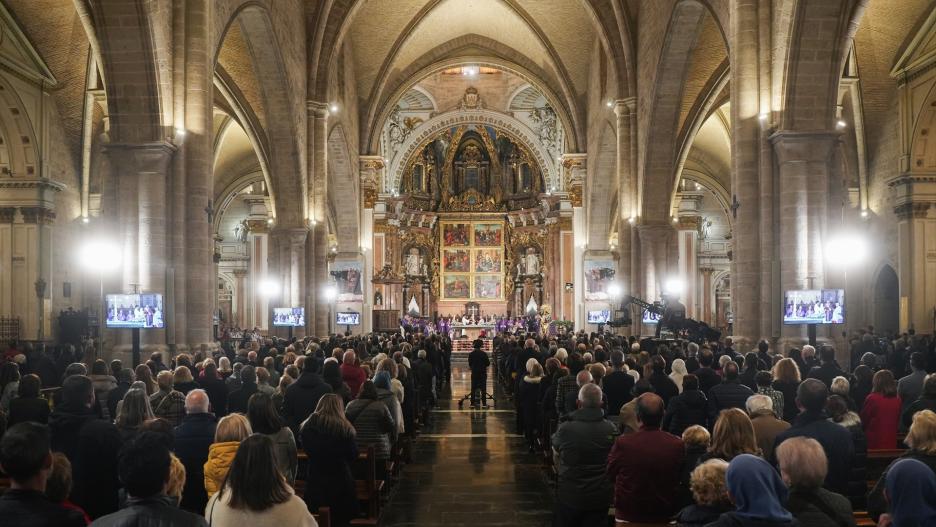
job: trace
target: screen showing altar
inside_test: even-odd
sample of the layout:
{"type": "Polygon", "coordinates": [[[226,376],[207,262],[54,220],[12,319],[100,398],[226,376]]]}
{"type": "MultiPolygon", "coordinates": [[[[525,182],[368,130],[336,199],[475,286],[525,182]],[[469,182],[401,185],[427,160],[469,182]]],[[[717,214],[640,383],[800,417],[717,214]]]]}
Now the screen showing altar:
{"type": "Polygon", "coordinates": [[[163,296],[159,294],[107,294],[106,299],[106,328],[129,328],[160,329],[164,328],[163,296]]]}
{"type": "Polygon", "coordinates": [[[300,327],[305,325],[304,311],[304,307],[287,307],[283,308],[273,308],[273,325],[281,327],[300,327]]]}
{"type": "Polygon", "coordinates": [[[354,312],[337,312],[336,315],[336,325],[342,326],[353,325],[360,325],[360,313],[354,312]]]}
{"type": "Polygon", "coordinates": [[[845,322],[845,305],[843,289],[823,289],[819,290],[790,290],[785,292],[783,323],[788,325],[803,324],[840,324],[845,322]]]}
{"type": "Polygon", "coordinates": [[[483,220],[452,220],[441,220],[439,229],[441,300],[501,301],[505,299],[504,282],[504,222],[487,219],[483,220]]]}
{"type": "Polygon", "coordinates": [[[590,324],[607,324],[610,320],[610,310],[597,310],[593,311],[587,311],[587,322],[590,324]]]}

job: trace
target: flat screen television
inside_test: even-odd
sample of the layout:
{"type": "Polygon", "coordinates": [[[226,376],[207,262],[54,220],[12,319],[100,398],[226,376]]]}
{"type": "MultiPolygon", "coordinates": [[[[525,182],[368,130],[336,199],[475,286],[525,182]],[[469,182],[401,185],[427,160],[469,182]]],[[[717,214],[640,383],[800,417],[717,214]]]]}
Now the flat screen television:
{"type": "Polygon", "coordinates": [[[343,326],[360,325],[360,313],[354,312],[336,312],[336,325],[343,326]]]}
{"type": "Polygon", "coordinates": [[[649,310],[644,310],[642,317],[642,323],[644,324],[651,325],[659,323],[660,319],[661,319],[662,315],[652,312],[649,310]]]}
{"type": "Polygon", "coordinates": [[[610,320],[610,310],[596,310],[592,311],[587,311],[587,322],[590,324],[607,324],[610,320]]]}
{"type": "Polygon", "coordinates": [[[841,324],[845,322],[845,302],[843,289],[818,289],[814,290],[789,290],[784,293],[783,323],[788,325],[805,324],[841,324]]]}
{"type": "Polygon", "coordinates": [[[302,307],[287,307],[283,308],[273,308],[273,325],[279,327],[300,327],[305,325],[304,308],[302,307]]]}
{"type": "Polygon", "coordinates": [[[165,324],[163,298],[161,294],[148,293],[140,294],[107,294],[105,298],[106,308],[106,328],[122,328],[163,329],[165,324]]]}

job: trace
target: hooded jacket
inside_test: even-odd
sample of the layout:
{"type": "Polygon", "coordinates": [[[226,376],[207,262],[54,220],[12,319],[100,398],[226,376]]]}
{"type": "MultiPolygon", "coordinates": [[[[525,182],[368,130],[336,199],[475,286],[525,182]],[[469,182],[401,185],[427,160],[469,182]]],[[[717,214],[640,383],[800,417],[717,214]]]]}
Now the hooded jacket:
{"type": "Polygon", "coordinates": [[[225,478],[239,446],[241,442],[235,441],[215,443],[209,447],[208,458],[204,465],[204,485],[208,496],[211,496],[218,491],[225,478]]]}

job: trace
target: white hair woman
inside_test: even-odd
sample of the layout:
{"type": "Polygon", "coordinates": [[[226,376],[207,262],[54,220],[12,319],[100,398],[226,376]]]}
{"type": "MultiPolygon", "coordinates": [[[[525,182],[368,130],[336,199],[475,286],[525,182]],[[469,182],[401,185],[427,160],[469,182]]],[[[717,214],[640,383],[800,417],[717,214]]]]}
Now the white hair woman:
{"type": "Polygon", "coordinates": [[[822,488],[828,469],[828,462],[823,448],[815,439],[804,437],[795,437],[783,441],[776,449],[776,456],[783,481],[790,489],[786,507],[802,525],[822,525],[826,524],[849,525],[853,524],[853,513],[850,501],[845,497],[822,488]]]}

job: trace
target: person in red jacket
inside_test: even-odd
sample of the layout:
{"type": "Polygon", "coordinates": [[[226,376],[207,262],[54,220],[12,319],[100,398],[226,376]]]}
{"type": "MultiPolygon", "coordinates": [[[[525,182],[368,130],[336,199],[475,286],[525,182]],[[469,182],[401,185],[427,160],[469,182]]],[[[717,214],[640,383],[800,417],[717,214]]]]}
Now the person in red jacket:
{"type": "Polygon", "coordinates": [[[893,373],[888,370],[882,370],[875,373],[872,382],[872,393],[867,396],[860,414],[866,437],[868,450],[879,449],[897,449],[897,435],[902,405],[901,399],[897,393],[897,384],[893,373]]]}
{"type": "Polygon", "coordinates": [[[360,390],[361,386],[367,378],[366,372],[357,363],[357,357],[355,352],[349,349],[342,355],[342,363],[340,367],[342,379],[348,386],[352,397],[356,398],[360,390]]]}
{"type": "Polygon", "coordinates": [[[639,428],[637,432],[620,436],[616,441],[608,457],[607,473],[614,481],[614,496],[615,516],[618,521],[633,522],[666,522],[678,511],[677,489],[685,460],[685,452],[683,440],[659,429],[665,412],[663,400],[654,393],[645,393],[637,399],[636,411],[639,428]]]}

